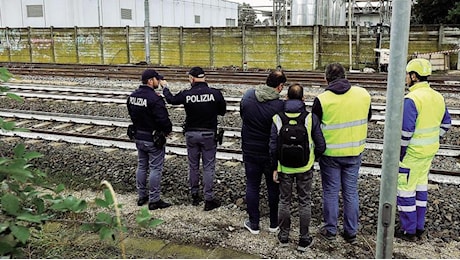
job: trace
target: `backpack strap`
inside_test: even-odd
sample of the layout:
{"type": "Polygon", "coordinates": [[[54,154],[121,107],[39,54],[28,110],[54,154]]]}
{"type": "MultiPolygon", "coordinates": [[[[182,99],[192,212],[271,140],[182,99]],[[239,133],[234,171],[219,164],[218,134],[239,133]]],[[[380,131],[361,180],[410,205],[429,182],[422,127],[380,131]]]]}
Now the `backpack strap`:
{"type": "Polygon", "coordinates": [[[309,113],[306,111],[302,111],[300,115],[297,117],[297,121],[298,123],[301,122],[305,122],[306,118],[307,117],[309,113]]]}
{"type": "Polygon", "coordinates": [[[289,122],[290,118],[286,116],[288,115],[285,114],[285,112],[279,112],[278,114],[281,120],[282,124],[282,125],[286,125],[289,122]]]}
{"type": "Polygon", "coordinates": [[[302,111],[299,116],[292,118],[288,117],[286,114],[286,112],[279,112],[278,115],[279,115],[282,122],[282,125],[288,124],[289,120],[296,120],[298,124],[300,122],[305,122],[305,120],[307,116],[309,113],[306,111],[302,111]]]}

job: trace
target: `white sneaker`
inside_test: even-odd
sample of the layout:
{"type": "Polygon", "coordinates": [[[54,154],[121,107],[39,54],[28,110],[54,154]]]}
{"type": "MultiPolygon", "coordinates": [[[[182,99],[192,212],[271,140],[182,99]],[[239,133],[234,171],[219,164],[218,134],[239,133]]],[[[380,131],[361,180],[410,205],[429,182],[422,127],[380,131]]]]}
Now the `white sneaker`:
{"type": "Polygon", "coordinates": [[[275,233],[279,231],[279,227],[278,226],[274,228],[269,227],[268,231],[269,229],[269,232],[274,233],[275,233]]]}
{"type": "Polygon", "coordinates": [[[251,228],[250,224],[251,226],[251,224],[249,220],[246,220],[244,223],[244,227],[250,231],[250,233],[255,234],[255,235],[259,234],[260,230],[258,229],[256,230],[251,228]]]}

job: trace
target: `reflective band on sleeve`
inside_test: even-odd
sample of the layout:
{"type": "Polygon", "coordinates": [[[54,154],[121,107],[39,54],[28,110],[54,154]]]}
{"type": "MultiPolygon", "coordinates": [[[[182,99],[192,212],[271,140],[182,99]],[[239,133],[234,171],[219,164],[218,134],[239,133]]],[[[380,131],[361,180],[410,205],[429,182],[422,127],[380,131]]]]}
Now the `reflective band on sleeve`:
{"type": "Polygon", "coordinates": [[[411,140],[401,140],[401,145],[404,146],[408,146],[410,141],[411,140]]]}
{"type": "Polygon", "coordinates": [[[439,136],[444,136],[447,131],[448,130],[445,130],[441,128],[439,132],[439,136]]]}
{"type": "Polygon", "coordinates": [[[414,133],[415,132],[402,131],[402,136],[405,137],[411,137],[414,133]]]}

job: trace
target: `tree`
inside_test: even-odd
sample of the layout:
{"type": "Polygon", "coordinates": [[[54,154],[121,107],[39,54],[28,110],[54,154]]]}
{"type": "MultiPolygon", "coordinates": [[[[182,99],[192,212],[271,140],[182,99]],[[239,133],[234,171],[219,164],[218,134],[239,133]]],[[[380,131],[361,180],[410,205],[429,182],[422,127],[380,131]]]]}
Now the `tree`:
{"type": "Polygon", "coordinates": [[[456,24],[460,23],[460,3],[455,0],[418,0],[413,6],[412,24],[456,24]]]}
{"type": "Polygon", "coordinates": [[[243,3],[238,6],[238,10],[239,14],[238,19],[238,24],[242,26],[243,25],[255,25],[258,21],[259,23],[261,22],[257,20],[257,16],[255,11],[249,4],[243,3]]]}
{"type": "Polygon", "coordinates": [[[452,22],[450,23],[456,24],[460,24],[460,2],[457,2],[453,8],[448,11],[448,14],[447,19],[452,22]]]}

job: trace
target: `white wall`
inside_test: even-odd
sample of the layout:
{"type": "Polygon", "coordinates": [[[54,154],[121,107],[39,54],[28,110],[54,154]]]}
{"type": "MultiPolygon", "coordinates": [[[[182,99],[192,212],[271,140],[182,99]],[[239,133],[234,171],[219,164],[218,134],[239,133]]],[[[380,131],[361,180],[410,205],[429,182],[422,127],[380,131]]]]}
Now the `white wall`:
{"type": "MultiPolygon", "coordinates": [[[[145,13],[144,4],[145,0],[0,0],[0,26],[13,28],[22,27],[72,27],[76,26],[81,27],[96,27],[100,26],[109,27],[114,27],[135,26],[140,27],[144,26],[144,21],[145,13]],[[27,5],[39,5],[43,6],[43,17],[27,17],[27,5]],[[132,13],[132,20],[121,19],[121,8],[130,9],[132,13]]],[[[237,25],[238,15],[238,3],[222,0],[149,0],[150,22],[150,26],[195,27],[226,26],[226,18],[230,18],[235,19],[235,25],[237,25]],[[195,15],[200,16],[200,23],[195,23],[195,15]]]]}

